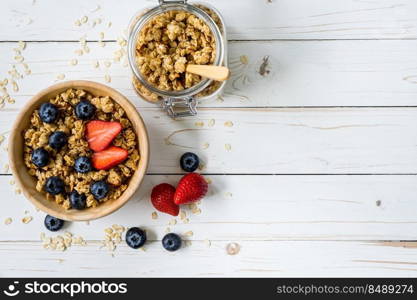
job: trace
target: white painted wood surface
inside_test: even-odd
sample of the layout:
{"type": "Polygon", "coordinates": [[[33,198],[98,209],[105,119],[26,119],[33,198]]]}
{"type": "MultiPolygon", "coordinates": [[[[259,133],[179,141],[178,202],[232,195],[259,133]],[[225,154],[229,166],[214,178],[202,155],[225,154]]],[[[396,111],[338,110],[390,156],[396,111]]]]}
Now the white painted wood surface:
{"type": "Polygon", "coordinates": [[[65,229],[88,240],[86,247],[74,246],[62,253],[43,249],[38,235],[45,230],[42,225],[44,214],[35,210],[23,196],[16,193],[7,165],[6,141],[0,144],[0,276],[240,276],[416,276],[417,266],[417,84],[417,18],[417,2],[410,0],[357,1],[349,0],[255,0],[207,1],[220,9],[227,20],[233,76],[222,99],[215,99],[202,103],[198,117],[174,122],[157,108],[138,98],[131,87],[129,70],[121,62],[106,68],[103,62],[110,61],[118,47],[115,41],[122,33],[132,12],[156,2],[127,0],[109,1],[3,0],[0,5],[0,81],[14,64],[23,71],[22,65],[14,61],[13,49],[19,40],[30,41],[22,53],[33,74],[18,80],[19,90],[8,89],[15,102],[0,109],[0,135],[7,136],[17,112],[33,94],[56,81],[59,74],[64,74],[66,79],[86,79],[104,82],[105,73],[111,76],[111,85],[129,97],[145,119],[150,134],[152,155],[149,173],[142,187],[126,206],[111,216],[93,222],[68,224],[65,229]],[[209,195],[200,206],[202,213],[194,216],[187,208],[188,224],[167,225],[172,217],[161,215],[152,221],[149,197],[151,187],[164,181],[175,184],[179,178],[178,157],[188,149],[198,153],[206,164],[202,172],[212,181],[209,195]],[[112,257],[106,249],[99,249],[105,228],[114,224],[145,227],[151,239],[146,252],[132,250],[121,244],[112,257]],[[180,234],[192,230],[191,245],[174,254],[166,253],[159,244],[167,227],[180,234]],[[85,34],[91,53],[76,57],[74,51],[80,47],[77,40],[85,34]],[[241,251],[235,256],[228,256],[224,247],[231,242],[240,243],[241,251]],[[258,74],[264,57],[269,57],[268,73],[258,74]],[[88,24],[78,27],[73,22],[85,15],[89,17],[88,24]],[[97,42],[100,31],[105,32],[106,45],[102,49],[97,42]],[[30,215],[34,219],[28,224],[23,224],[21,218],[30,215]],[[102,18],[102,23],[92,28],[92,21],[102,18]],[[96,59],[100,62],[100,69],[91,66],[96,59]],[[7,217],[14,219],[10,225],[3,224],[7,217]],[[79,61],[75,67],[69,63],[74,57],[79,61]],[[223,126],[226,121],[232,121],[233,127],[223,126]],[[226,151],[225,144],[231,144],[231,151],[226,151]],[[214,126],[209,126],[210,120],[215,120],[214,126]]]}

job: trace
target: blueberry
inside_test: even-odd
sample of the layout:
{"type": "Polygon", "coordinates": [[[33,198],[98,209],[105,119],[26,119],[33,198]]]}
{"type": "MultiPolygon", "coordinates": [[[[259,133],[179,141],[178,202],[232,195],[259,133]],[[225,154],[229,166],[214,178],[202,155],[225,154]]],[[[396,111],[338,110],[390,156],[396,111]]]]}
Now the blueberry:
{"type": "Polygon", "coordinates": [[[146,234],[146,232],[141,229],[137,227],[131,227],[127,232],[125,237],[127,245],[131,247],[132,248],[137,249],[143,246],[145,243],[147,239],[146,234]]]}
{"type": "Polygon", "coordinates": [[[49,215],[48,214],[45,218],[44,223],[45,227],[49,230],[54,232],[59,230],[63,227],[64,223],[64,221],[62,220],[49,215]]]}
{"type": "Polygon", "coordinates": [[[165,249],[172,252],[178,250],[181,246],[182,242],[181,237],[174,233],[168,233],[170,234],[166,234],[162,240],[162,244],[165,249]]]}
{"type": "Polygon", "coordinates": [[[38,113],[41,120],[46,123],[51,123],[55,122],[59,114],[59,112],[58,108],[54,105],[48,102],[46,102],[41,105],[38,113]]]}
{"type": "Polygon", "coordinates": [[[39,148],[32,151],[31,159],[32,163],[38,167],[45,167],[49,162],[49,152],[42,148],[39,148]]]}
{"type": "Polygon", "coordinates": [[[91,162],[89,158],[84,156],[80,156],[82,157],[78,157],[75,161],[74,166],[75,171],[79,173],[87,173],[91,171],[92,171],[92,166],[91,162]]]}
{"type": "Polygon", "coordinates": [[[64,192],[65,187],[64,183],[62,179],[56,176],[51,176],[53,177],[49,177],[46,181],[45,188],[46,192],[51,193],[49,194],[55,195],[60,194],[64,192]]]}
{"type": "Polygon", "coordinates": [[[109,188],[108,184],[104,181],[95,181],[97,182],[93,182],[90,187],[90,191],[93,195],[95,199],[99,200],[105,198],[108,192],[109,192],[109,188]]]}
{"type": "Polygon", "coordinates": [[[60,131],[54,131],[49,137],[49,143],[50,147],[56,150],[60,150],[61,148],[67,144],[67,136],[64,132],[60,131]]]}
{"type": "Polygon", "coordinates": [[[71,207],[78,210],[82,210],[85,209],[86,205],[86,195],[84,194],[80,194],[75,190],[71,192],[69,198],[70,199],[71,207]]]}
{"type": "Polygon", "coordinates": [[[199,164],[199,158],[196,154],[189,152],[182,154],[180,161],[180,165],[183,170],[187,172],[193,172],[198,168],[199,164]]]}
{"type": "Polygon", "coordinates": [[[82,120],[88,120],[92,118],[95,112],[96,108],[95,106],[91,104],[88,100],[82,100],[76,105],[75,109],[75,113],[78,118],[82,120]]]}

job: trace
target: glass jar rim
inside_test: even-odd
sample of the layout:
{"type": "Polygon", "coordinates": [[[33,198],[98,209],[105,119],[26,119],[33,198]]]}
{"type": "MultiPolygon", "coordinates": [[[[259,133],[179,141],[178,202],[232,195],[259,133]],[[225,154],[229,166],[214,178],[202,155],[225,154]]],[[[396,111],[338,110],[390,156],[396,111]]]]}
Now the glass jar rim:
{"type": "Polygon", "coordinates": [[[213,65],[221,66],[224,59],[224,43],[221,32],[217,25],[209,14],[203,10],[193,5],[185,3],[163,3],[151,9],[141,16],[132,29],[130,30],[128,42],[128,56],[129,64],[135,76],[143,86],[151,92],[160,96],[177,98],[182,97],[192,96],[201,92],[214,81],[205,77],[199,83],[189,88],[179,91],[172,91],[162,90],[157,88],[147,81],[141,73],[136,62],[136,49],[137,39],[140,32],[144,25],[148,23],[153,17],[166,12],[176,10],[189,12],[195,15],[204,21],[209,27],[215,39],[216,49],[216,57],[213,65]]]}

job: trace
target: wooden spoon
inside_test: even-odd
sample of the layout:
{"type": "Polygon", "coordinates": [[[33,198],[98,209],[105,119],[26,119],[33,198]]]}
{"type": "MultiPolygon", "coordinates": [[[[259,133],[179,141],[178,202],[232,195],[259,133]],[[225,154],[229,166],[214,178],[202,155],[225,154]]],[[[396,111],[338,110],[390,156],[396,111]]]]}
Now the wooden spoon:
{"type": "Polygon", "coordinates": [[[186,71],[193,74],[200,75],[200,76],[215,80],[216,81],[223,81],[227,80],[230,76],[230,70],[226,67],[222,66],[204,65],[195,65],[189,64],[191,65],[187,65],[186,71]]]}

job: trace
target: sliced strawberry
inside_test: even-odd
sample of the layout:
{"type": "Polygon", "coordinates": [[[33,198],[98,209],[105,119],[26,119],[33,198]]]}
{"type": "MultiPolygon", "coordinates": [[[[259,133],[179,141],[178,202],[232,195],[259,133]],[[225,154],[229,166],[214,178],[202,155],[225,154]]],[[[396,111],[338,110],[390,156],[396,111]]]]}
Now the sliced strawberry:
{"type": "Polygon", "coordinates": [[[107,148],[118,134],[121,132],[122,128],[121,124],[117,122],[111,122],[96,120],[94,120],[87,123],[86,128],[86,136],[90,149],[97,152],[101,151],[107,148]]]}
{"type": "Polygon", "coordinates": [[[174,203],[174,199],[175,189],[172,185],[166,183],[162,183],[154,187],[151,194],[151,201],[153,205],[158,211],[163,212],[169,214],[173,216],[178,216],[179,212],[179,206],[174,203]]]}
{"type": "Polygon", "coordinates": [[[128,156],[128,151],[122,148],[114,146],[111,146],[105,150],[98,152],[94,153],[92,157],[92,163],[94,168],[98,170],[107,170],[123,162],[128,156]]]}
{"type": "Polygon", "coordinates": [[[181,204],[185,204],[197,201],[204,197],[206,194],[208,189],[208,185],[204,177],[199,174],[195,173],[189,173],[181,178],[180,182],[179,182],[174,196],[174,200],[175,204],[179,205],[181,204]]]}

